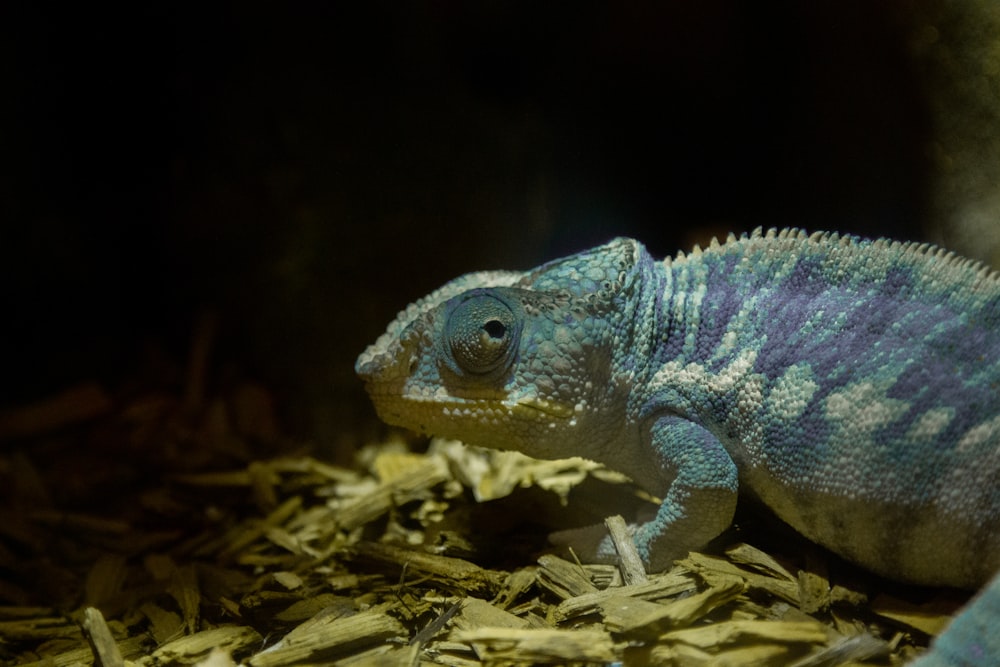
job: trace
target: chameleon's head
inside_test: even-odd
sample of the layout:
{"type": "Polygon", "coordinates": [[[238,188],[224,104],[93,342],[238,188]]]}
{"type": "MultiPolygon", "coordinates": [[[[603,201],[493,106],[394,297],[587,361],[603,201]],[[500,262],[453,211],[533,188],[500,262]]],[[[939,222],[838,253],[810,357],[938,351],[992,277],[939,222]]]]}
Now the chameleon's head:
{"type": "Polygon", "coordinates": [[[631,365],[619,363],[631,335],[629,292],[635,281],[635,261],[642,249],[635,241],[617,240],[605,246],[548,264],[528,273],[478,273],[458,278],[402,312],[378,341],[361,354],[355,366],[383,420],[422,432],[456,438],[471,444],[517,450],[539,457],[597,454],[592,449],[608,442],[619,426],[609,414],[624,415],[622,405],[631,382],[631,365]]]}

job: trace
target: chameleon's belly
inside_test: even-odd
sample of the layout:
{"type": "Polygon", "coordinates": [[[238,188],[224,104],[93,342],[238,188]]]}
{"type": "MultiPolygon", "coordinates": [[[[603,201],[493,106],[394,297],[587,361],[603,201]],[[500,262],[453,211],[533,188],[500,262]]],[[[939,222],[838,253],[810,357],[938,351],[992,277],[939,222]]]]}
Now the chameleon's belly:
{"type": "MultiPolygon", "coordinates": [[[[1000,513],[982,514],[942,509],[941,502],[920,505],[881,501],[859,493],[852,497],[845,494],[778,487],[771,481],[756,484],[755,494],[783,520],[805,536],[858,565],[889,578],[928,585],[947,585],[974,589],[990,579],[1000,568],[1000,513]]],[[[977,496],[974,488],[964,493],[969,504],[997,503],[995,486],[977,496]]]]}

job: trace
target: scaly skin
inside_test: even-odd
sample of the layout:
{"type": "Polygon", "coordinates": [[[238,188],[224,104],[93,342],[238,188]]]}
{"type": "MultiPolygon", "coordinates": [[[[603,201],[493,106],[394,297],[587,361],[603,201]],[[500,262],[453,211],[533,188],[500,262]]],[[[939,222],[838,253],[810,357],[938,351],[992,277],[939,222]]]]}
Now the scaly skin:
{"type": "MultiPolygon", "coordinates": [[[[478,445],[517,450],[536,457],[586,456],[626,473],[664,501],[654,519],[634,527],[635,542],[648,568],[658,570],[713,538],[730,525],[739,493],[755,496],[806,537],[875,572],[904,581],[971,588],[984,584],[1000,567],[1000,277],[976,263],[929,246],[789,230],[758,232],[657,263],[638,242],[626,238],[528,271],[469,274],[450,283],[402,312],[385,334],[359,357],[356,367],[384,421],[478,445]]],[[[608,560],[611,542],[582,532],[576,545],[590,559],[608,560]]]]}

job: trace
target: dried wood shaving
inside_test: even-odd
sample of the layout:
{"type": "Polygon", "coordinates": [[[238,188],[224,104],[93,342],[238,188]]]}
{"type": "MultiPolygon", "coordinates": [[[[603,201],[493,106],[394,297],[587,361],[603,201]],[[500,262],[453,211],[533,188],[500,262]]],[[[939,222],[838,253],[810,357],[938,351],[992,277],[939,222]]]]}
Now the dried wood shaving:
{"type": "Polygon", "coordinates": [[[95,661],[104,667],[121,667],[123,663],[122,656],[114,636],[100,611],[92,607],[88,607],[84,612],[84,617],[82,623],[84,633],[93,650],[95,661]]]}
{"type": "Polygon", "coordinates": [[[604,519],[619,559],[619,566],[621,570],[623,579],[626,585],[636,585],[646,583],[648,579],[644,567],[624,518],[620,515],[615,515],[604,519]]]}
{"type": "Polygon", "coordinates": [[[231,654],[241,654],[262,643],[262,636],[252,628],[244,626],[228,626],[203,630],[167,643],[154,650],[151,657],[158,664],[193,664],[200,661],[217,649],[222,649],[231,654]]]}
{"type": "Polygon", "coordinates": [[[607,662],[615,659],[614,643],[609,633],[597,630],[522,629],[503,628],[482,628],[458,633],[456,640],[471,643],[479,658],[485,662],[511,660],[521,663],[561,664],[568,662],[607,662]]]}
{"type": "Polygon", "coordinates": [[[889,595],[880,595],[873,600],[871,608],[875,614],[930,635],[935,635],[941,632],[950,621],[956,607],[942,609],[940,603],[916,605],[889,595]]]}

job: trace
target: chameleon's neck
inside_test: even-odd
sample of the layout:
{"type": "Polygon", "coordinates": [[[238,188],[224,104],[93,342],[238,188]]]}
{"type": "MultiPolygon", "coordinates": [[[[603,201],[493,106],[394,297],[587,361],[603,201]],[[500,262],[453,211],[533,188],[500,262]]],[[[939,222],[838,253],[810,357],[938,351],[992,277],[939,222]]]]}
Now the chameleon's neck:
{"type": "MultiPolygon", "coordinates": [[[[705,252],[656,263],[644,269],[634,341],[644,340],[643,332],[654,332],[646,358],[644,384],[657,389],[643,393],[644,403],[632,407],[642,421],[666,412],[676,414],[707,426],[721,423],[745,389],[744,385],[753,373],[756,351],[769,334],[769,307],[775,300],[776,284],[766,279],[785,268],[758,264],[752,268],[737,255],[705,252]]],[[[776,257],[775,262],[788,261],[776,257]]]]}

